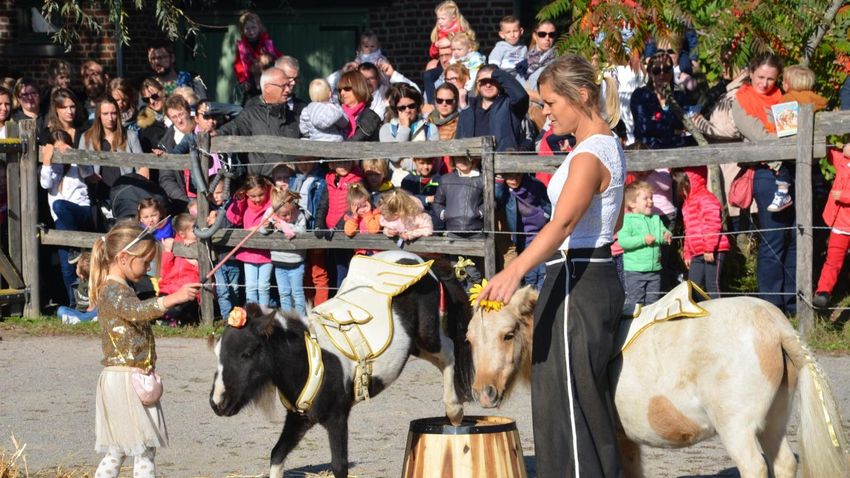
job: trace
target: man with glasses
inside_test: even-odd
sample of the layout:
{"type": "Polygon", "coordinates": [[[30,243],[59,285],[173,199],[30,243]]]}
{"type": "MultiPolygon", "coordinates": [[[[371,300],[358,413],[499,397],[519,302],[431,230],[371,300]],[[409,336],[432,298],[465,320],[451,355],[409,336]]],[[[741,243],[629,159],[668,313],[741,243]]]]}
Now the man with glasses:
{"type": "Polygon", "coordinates": [[[450,64],[452,57],[452,50],[450,45],[449,47],[440,48],[438,56],[439,63],[434,69],[426,70],[423,74],[424,90],[424,96],[427,103],[433,104],[434,102],[436,88],[438,88],[445,82],[444,71],[450,64]]]}
{"type": "Polygon", "coordinates": [[[178,71],[174,69],[175,61],[173,46],[170,42],[162,40],[157,40],[150,43],[147,48],[147,57],[149,65],[155,76],[163,86],[167,95],[171,95],[177,87],[188,86],[194,90],[199,99],[207,99],[207,93],[206,87],[201,78],[186,71],[178,71]]]}
{"type": "MultiPolygon", "coordinates": [[[[300,135],[298,116],[286,106],[286,102],[292,92],[292,86],[291,79],[279,68],[273,67],[264,71],[260,80],[261,95],[260,101],[247,107],[232,121],[226,124],[215,132],[219,135],[255,136],[260,135],[279,136],[299,139],[300,135]]],[[[277,154],[249,153],[247,157],[249,174],[259,174],[270,176],[274,164],[289,161],[288,156],[277,154]]]]}
{"type": "Polygon", "coordinates": [[[302,110],[307,106],[308,102],[300,98],[295,95],[295,89],[299,80],[300,74],[300,65],[297,59],[293,57],[284,55],[278,58],[275,62],[275,67],[281,69],[290,80],[291,87],[292,91],[287,100],[287,107],[294,112],[296,117],[300,117],[302,110]]]}

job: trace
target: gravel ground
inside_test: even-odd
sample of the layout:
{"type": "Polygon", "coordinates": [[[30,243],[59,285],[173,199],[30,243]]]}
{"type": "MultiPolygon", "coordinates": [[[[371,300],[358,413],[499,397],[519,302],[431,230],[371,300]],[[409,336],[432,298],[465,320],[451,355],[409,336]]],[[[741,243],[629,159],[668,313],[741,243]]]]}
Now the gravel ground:
{"type": "MultiPolygon", "coordinates": [[[[100,458],[93,450],[94,392],[100,368],[100,345],[97,339],[89,337],[28,337],[5,333],[0,344],[0,449],[12,450],[11,435],[26,445],[25,454],[30,472],[79,466],[93,471],[100,458]]],[[[166,387],[163,403],[172,445],[159,451],[156,459],[160,477],[245,477],[266,475],[268,455],[282,427],[282,415],[271,421],[256,410],[247,410],[232,418],[216,417],[207,403],[216,359],[203,339],[158,339],[159,369],[166,387]]],[[[359,478],[400,476],[409,420],[442,414],[440,375],[437,370],[424,361],[413,358],[396,384],[371,401],[354,407],[350,422],[350,448],[351,474],[359,478]]],[[[717,438],[684,450],[645,449],[644,458],[647,477],[730,477],[739,475],[717,438]]],[[[318,473],[324,475],[329,468],[330,456],[324,431],[318,427],[310,431],[287,461],[287,477],[298,477],[318,473]]],[[[497,413],[517,420],[530,477],[534,475],[529,392],[519,389],[497,413]]],[[[850,416],[850,357],[819,356],[820,361],[831,378],[844,416],[850,416]]],[[[466,414],[490,414],[476,406],[467,405],[466,414]]]]}

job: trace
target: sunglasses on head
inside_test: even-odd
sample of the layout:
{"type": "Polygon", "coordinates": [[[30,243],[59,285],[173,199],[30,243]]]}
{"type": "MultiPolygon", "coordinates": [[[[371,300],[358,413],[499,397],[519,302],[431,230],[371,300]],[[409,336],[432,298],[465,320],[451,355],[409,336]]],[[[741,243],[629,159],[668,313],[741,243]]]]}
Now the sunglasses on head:
{"type": "Polygon", "coordinates": [[[441,104],[452,105],[455,103],[455,99],[453,99],[435,98],[436,105],[437,104],[441,104]]]}
{"type": "Polygon", "coordinates": [[[348,92],[352,91],[353,87],[351,86],[342,86],[338,88],[339,93],[340,92],[348,92]]]}
{"type": "Polygon", "coordinates": [[[651,68],[650,72],[654,75],[658,75],[664,73],[670,73],[673,71],[673,67],[668,65],[663,67],[656,66],[651,68]]]}
{"type": "Polygon", "coordinates": [[[410,103],[412,104],[400,105],[396,105],[396,110],[400,112],[401,112],[405,111],[409,109],[411,110],[415,110],[418,108],[418,104],[414,103],[410,103]]]}
{"type": "Polygon", "coordinates": [[[147,97],[143,96],[142,97],[142,101],[145,103],[149,103],[153,101],[159,101],[162,97],[158,94],[153,94],[147,97]]]}
{"type": "Polygon", "coordinates": [[[548,36],[548,37],[553,39],[556,38],[556,32],[537,31],[536,34],[537,37],[542,39],[548,36]]]}

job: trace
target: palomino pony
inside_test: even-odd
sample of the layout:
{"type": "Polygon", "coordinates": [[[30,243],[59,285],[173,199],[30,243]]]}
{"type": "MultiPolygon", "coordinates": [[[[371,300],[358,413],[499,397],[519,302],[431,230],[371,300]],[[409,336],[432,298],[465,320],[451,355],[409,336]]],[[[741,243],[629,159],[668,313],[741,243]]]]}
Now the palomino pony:
{"type": "MultiPolygon", "coordinates": [[[[684,448],[718,434],[743,478],[766,478],[771,469],[775,478],[795,478],[798,465],[785,436],[796,388],[801,392],[800,442],[802,475],[807,478],[850,477],[841,420],[829,387],[814,358],[779,309],[765,301],[744,296],[699,302],[709,315],[699,318],[671,320],[650,326],[613,360],[610,369],[619,428],[621,455],[628,477],[642,477],[640,445],[665,448],[684,448]]],[[[476,310],[467,330],[476,371],[472,393],[483,407],[497,407],[518,380],[530,380],[533,315],[538,293],[527,287],[519,290],[505,307],[497,312],[476,310]]],[[[623,321],[616,346],[619,351],[633,321],[623,321]]]]}
{"type": "MultiPolygon", "coordinates": [[[[389,347],[373,362],[369,394],[373,398],[397,379],[411,354],[435,365],[443,374],[443,399],[449,420],[459,424],[463,416],[462,403],[470,400],[471,362],[464,336],[470,310],[464,290],[454,278],[449,264],[436,263],[430,268],[441,280],[427,274],[392,300],[392,324],[394,331],[389,347]],[[445,297],[448,313],[443,331],[439,312],[441,295],[445,297]],[[463,357],[456,365],[455,356],[463,357]]],[[[310,368],[305,340],[309,319],[274,311],[263,311],[255,304],[247,304],[247,324],[239,328],[228,326],[214,347],[219,363],[210,395],[210,405],[218,416],[233,416],[250,402],[261,406],[269,404],[267,392],[280,393],[292,403],[305,386],[310,368]]],[[[282,478],[284,460],[311,427],[318,423],[327,429],[331,450],[331,466],[335,478],[346,478],[348,474],[348,416],[354,403],[353,380],[356,364],[342,354],[320,330],[317,335],[324,367],[324,377],[318,394],[306,414],[288,410],[283,429],[270,457],[270,478],[282,478]]],[[[417,256],[401,251],[379,253],[372,257],[394,262],[411,264],[422,261],[417,256]]]]}

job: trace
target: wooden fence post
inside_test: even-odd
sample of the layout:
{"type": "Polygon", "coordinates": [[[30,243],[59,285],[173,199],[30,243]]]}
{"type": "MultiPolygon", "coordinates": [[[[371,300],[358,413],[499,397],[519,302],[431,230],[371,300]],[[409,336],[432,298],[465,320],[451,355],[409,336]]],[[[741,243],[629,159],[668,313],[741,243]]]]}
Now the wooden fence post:
{"type": "Polygon", "coordinates": [[[812,202],[812,172],[814,137],[814,114],[811,105],[800,105],[798,121],[795,190],[794,198],[797,228],[793,232],[796,236],[796,263],[797,315],[799,323],[799,332],[805,337],[811,332],[814,326],[814,312],[811,305],[813,282],[813,246],[812,223],[813,219],[812,202]]]}
{"type": "MultiPolygon", "coordinates": [[[[201,290],[200,311],[203,324],[212,326],[214,318],[214,303],[215,297],[214,290],[209,287],[203,287],[201,290]]],[[[203,280],[211,269],[210,260],[210,239],[204,239],[196,241],[198,252],[198,260],[200,276],[203,280]]],[[[201,169],[206,178],[209,169],[210,159],[205,152],[210,152],[210,137],[208,133],[201,133],[198,139],[198,151],[201,169]]],[[[207,227],[206,221],[209,211],[209,202],[207,196],[198,193],[197,197],[198,213],[197,221],[201,227],[207,227]]]]}
{"type": "Polygon", "coordinates": [[[483,207],[483,221],[485,246],[484,267],[484,277],[489,278],[496,274],[496,269],[495,224],[495,146],[495,141],[493,136],[482,137],[482,147],[483,151],[481,160],[481,164],[484,190],[483,207]]]}
{"type": "MultiPolygon", "coordinates": [[[[9,257],[15,269],[20,273],[23,262],[22,257],[21,230],[21,214],[20,165],[23,153],[6,153],[6,172],[7,204],[7,221],[8,249],[9,257]]],[[[7,138],[20,137],[20,125],[16,122],[10,120],[7,124],[7,138]]],[[[11,303],[8,310],[10,315],[19,317],[23,312],[22,303],[11,303]]]]}
{"type": "Polygon", "coordinates": [[[39,186],[38,173],[38,146],[36,140],[36,124],[34,120],[23,120],[20,125],[21,138],[24,146],[24,152],[21,158],[20,175],[21,204],[26,204],[30,209],[29,213],[21,215],[22,275],[26,286],[29,290],[29,298],[23,314],[28,317],[40,317],[40,297],[39,244],[37,226],[37,213],[38,195],[37,190],[39,186]]]}

